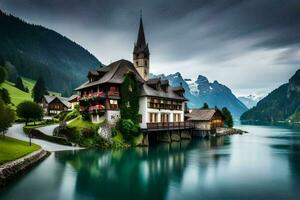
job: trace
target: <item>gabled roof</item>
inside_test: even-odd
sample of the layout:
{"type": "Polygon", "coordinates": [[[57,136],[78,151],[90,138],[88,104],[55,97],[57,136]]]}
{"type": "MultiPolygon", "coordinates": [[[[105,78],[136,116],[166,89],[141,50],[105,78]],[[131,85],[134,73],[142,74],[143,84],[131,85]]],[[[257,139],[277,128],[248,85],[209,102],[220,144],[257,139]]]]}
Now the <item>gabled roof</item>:
{"type": "Polygon", "coordinates": [[[78,95],[73,95],[68,98],[68,102],[72,101],[77,100],[78,95]]]}
{"type": "Polygon", "coordinates": [[[172,87],[168,87],[167,93],[162,90],[156,90],[152,88],[146,84],[144,83],[142,86],[140,96],[146,96],[157,97],[173,99],[182,100],[184,101],[188,99],[185,99],[185,97],[182,97],[177,94],[174,92],[172,87]]]}
{"type": "Polygon", "coordinates": [[[215,109],[193,109],[192,112],[189,113],[184,116],[188,117],[188,120],[193,121],[210,121],[217,112],[223,117],[222,113],[219,110],[215,109]]]}
{"type": "Polygon", "coordinates": [[[62,103],[68,108],[72,107],[71,106],[71,105],[68,101],[69,98],[64,97],[54,96],[44,95],[44,98],[47,103],[48,104],[52,102],[56,99],[60,101],[62,103]]]}
{"type": "Polygon", "coordinates": [[[93,86],[105,83],[113,83],[120,84],[124,81],[125,75],[126,74],[129,72],[133,72],[136,76],[136,77],[139,82],[144,82],[144,80],[137,71],[136,69],[131,62],[123,59],[112,63],[101,70],[101,69],[99,70],[106,73],[98,80],[93,82],[87,82],[83,84],[74,90],[79,90],[93,86]]]}

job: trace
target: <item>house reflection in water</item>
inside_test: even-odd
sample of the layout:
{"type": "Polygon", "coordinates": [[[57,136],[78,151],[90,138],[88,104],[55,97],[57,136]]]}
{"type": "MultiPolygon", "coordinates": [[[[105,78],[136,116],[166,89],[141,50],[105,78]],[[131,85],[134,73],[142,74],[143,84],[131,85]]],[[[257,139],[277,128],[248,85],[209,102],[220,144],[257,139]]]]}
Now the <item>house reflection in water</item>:
{"type": "MultiPolygon", "coordinates": [[[[124,150],[105,151],[95,150],[86,150],[76,151],[72,153],[66,152],[62,152],[55,154],[55,158],[66,167],[72,167],[77,176],[74,178],[75,184],[74,190],[76,191],[75,197],[94,197],[98,196],[104,199],[130,199],[134,193],[134,199],[164,199],[168,194],[171,185],[182,185],[182,182],[186,176],[186,170],[188,159],[188,155],[189,151],[197,151],[201,149],[210,149],[217,145],[223,145],[225,141],[221,138],[216,138],[217,142],[213,140],[191,141],[185,141],[181,143],[162,144],[152,148],[135,148],[124,150]]],[[[199,157],[200,166],[205,171],[209,164],[199,157]]],[[[211,158],[212,155],[207,155],[211,158]]]]}

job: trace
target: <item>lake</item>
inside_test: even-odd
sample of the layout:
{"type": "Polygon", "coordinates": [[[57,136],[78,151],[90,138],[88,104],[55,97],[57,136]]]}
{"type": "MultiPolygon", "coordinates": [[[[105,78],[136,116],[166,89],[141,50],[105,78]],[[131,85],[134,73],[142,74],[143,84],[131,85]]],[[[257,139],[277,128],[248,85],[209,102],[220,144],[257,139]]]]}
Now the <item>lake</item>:
{"type": "Polygon", "coordinates": [[[124,150],[105,151],[97,150],[86,150],[68,151],[53,153],[45,160],[25,175],[21,177],[0,193],[0,199],[6,199],[10,200],[17,199],[59,199],[63,200],[72,199],[198,199],[300,199],[300,130],[271,126],[256,126],[245,125],[238,127],[249,132],[248,134],[222,137],[209,140],[194,139],[180,143],[163,144],[148,148],[135,148],[124,150]]]}

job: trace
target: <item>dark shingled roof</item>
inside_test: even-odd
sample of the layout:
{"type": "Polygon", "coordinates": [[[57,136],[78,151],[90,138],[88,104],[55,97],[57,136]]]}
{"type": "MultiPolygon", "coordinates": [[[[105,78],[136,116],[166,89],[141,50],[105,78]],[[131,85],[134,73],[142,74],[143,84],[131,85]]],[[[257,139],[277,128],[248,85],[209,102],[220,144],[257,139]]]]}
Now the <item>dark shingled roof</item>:
{"type": "Polygon", "coordinates": [[[168,87],[168,91],[166,92],[165,92],[162,90],[156,90],[152,88],[146,84],[144,83],[142,86],[140,96],[146,96],[159,97],[163,98],[176,99],[186,101],[185,97],[182,97],[177,94],[174,92],[172,87],[168,87]]]}
{"type": "Polygon", "coordinates": [[[44,95],[44,97],[45,101],[49,104],[50,103],[56,99],[57,99],[62,103],[68,108],[72,107],[71,106],[71,104],[69,102],[69,98],[64,97],[54,96],[44,95]]]}
{"type": "Polygon", "coordinates": [[[215,114],[216,112],[220,112],[220,113],[223,117],[222,113],[218,110],[214,109],[193,109],[192,112],[189,113],[184,116],[188,117],[188,120],[193,121],[210,121],[215,114]]]}
{"type": "Polygon", "coordinates": [[[112,63],[104,68],[103,71],[103,72],[107,71],[106,72],[99,80],[92,82],[87,82],[83,84],[74,90],[79,90],[93,86],[105,83],[114,83],[121,84],[124,80],[125,74],[131,71],[132,72],[136,75],[137,80],[140,82],[144,82],[143,78],[142,78],[136,70],[136,69],[130,61],[124,60],[123,59],[112,63]]]}
{"type": "Polygon", "coordinates": [[[92,82],[86,82],[74,90],[79,90],[93,86],[105,83],[111,83],[122,84],[124,80],[126,74],[131,71],[132,72],[136,75],[137,80],[141,83],[141,95],[139,96],[148,96],[165,98],[176,99],[185,101],[186,99],[183,97],[179,95],[174,92],[174,88],[170,87],[167,87],[167,91],[166,92],[162,90],[156,90],[149,86],[149,85],[158,84],[159,81],[162,85],[164,85],[168,84],[168,80],[162,80],[159,78],[155,79],[151,79],[145,82],[131,62],[126,60],[119,60],[105,67],[98,70],[99,71],[100,70],[105,73],[104,74],[99,80],[92,82]]]}

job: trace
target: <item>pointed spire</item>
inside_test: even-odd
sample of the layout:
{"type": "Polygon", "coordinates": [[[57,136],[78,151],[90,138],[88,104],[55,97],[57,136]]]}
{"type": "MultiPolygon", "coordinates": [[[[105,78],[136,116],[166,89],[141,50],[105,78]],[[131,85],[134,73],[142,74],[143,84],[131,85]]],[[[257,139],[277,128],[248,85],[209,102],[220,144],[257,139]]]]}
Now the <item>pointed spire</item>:
{"type": "Polygon", "coordinates": [[[142,12],[141,10],[140,22],[138,36],[136,45],[139,47],[143,47],[146,46],[146,43],[144,31],[142,19],[142,12]]]}

